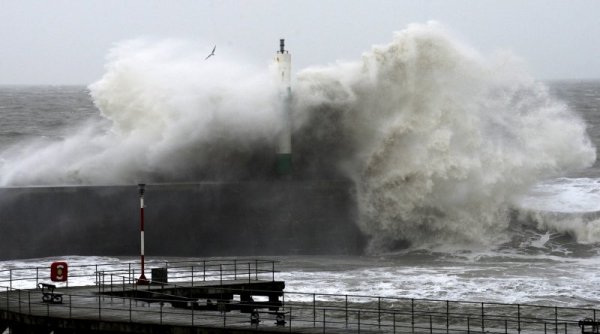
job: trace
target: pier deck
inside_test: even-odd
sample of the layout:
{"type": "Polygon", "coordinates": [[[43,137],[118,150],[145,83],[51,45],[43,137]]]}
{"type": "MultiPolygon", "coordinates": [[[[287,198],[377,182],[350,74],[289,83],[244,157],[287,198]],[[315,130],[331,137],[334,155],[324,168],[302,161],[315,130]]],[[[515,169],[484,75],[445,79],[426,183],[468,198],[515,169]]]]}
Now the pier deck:
{"type": "Polygon", "coordinates": [[[62,283],[52,292],[63,298],[49,299],[57,303],[42,301],[43,291],[35,288],[39,282],[47,282],[47,277],[39,274],[48,268],[17,268],[0,271],[0,334],[8,327],[12,333],[203,333],[242,333],[261,332],[284,333],[426,333],[434,334],[507,333],[525,334],[544,333],[584,333],[580,325],[586,325],[585,333],[598,333],[600,326],[597,309],[532,305],[421,299],[283,291],[286,283],[275,280],[274,262],[270,261],[252,260],[232,260],[228,261],[162,262],[165,280],[161,283],[153,277],[151,285],[136,285],[136,275],[131,264],[90,265],[77,268],[71,267],[69,273],[79,287],[62,283]]]}

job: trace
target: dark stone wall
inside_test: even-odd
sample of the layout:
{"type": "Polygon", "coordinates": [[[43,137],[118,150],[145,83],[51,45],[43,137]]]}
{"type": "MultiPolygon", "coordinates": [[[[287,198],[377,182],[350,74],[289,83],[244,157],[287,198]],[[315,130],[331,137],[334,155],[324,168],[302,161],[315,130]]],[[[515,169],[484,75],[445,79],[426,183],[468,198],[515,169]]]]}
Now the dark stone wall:
{"type": "MultiPolygon", "coordinates": [[[[147,185],[145,196],[145,235],[147,256],[224,256],[312,254],[361,254],[366,239],[356,226],[357,208],[353,184],[346,181],[265,181],[223,183],[217,182],[147,185]]],[[[63,255],[100,255],[123,256],[139,254],[139,199],[137,186],[0,188],[0,259],[28,258],[63,255]]]]}

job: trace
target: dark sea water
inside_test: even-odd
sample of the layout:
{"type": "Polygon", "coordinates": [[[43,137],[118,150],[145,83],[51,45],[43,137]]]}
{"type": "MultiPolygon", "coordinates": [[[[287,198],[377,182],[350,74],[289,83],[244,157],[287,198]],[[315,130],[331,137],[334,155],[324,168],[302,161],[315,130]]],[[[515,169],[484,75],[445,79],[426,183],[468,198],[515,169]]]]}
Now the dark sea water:
{"type": "MultiPolygon", "coordinates": [[[[418,249],[382,252],[377,255],[353,256],[296,256],[280,257],[280,278],[286,280],[287,290],[330,293],[351,293],[400,297],[543,304],[585,307],[600,307],[600,298],[596,292],[600,283],[600,222],[595,219],[595,212],[600,212],[600,166],[597,161],[592,167],[539,183],[531,194],[522,198],[523,206],[538,212],[561,212],[560,219],[554,217],[553,223],[539,223],[533,226],[516,222],[511,225],[513,236],[512,240],[497,247],[474,247],[470,249],[438,248],[434,250],[418,249]]],[[[110,123],[104,119],[94,105],[86,87],[42,86],[38,87],[16,86],[0,87],[0,159],[7,156],[5,152],[18,152],[30,142],[46,143],[69,140],[70,134],[91,123],[101,123],[94,131],[109,128],[110,123]]],[[[597,148],[600,144],[600,81],[558,81],[547,83],[552,95],[563,101],[585,120],[588,134],[597,148]]],[[[72,265],[94,262],[111,263],[132,259],[81,257],[64,254],[72,265]]],[[[55,259],[33,259],[0,262],[0,269],[28,265],[45,265],[55,259]]]]}

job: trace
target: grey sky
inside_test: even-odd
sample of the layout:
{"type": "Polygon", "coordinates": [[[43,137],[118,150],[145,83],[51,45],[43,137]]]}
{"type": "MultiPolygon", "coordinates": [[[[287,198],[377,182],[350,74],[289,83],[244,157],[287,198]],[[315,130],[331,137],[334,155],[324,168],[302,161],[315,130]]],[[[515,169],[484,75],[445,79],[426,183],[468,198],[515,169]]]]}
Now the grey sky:
{"type": "Polygon", "coordinates": [[[323,0],[319,1],[297,0],[212,1],[156,0],[0,0],[0,84],[88,84],[102,77],[106,54],[114,43],[138,37],[188,39],[209,52],[217,44],[217,53],[237,51],[256,65],[267,64],[277,48],[278,38],[285,37],[294,58],[294,71],[309,65],[327,64],[339,59],[356,59],[373,45],[391,42],[392,32],[405,28],[410,23],[437,20],[467,43],[486,55],[500,49],[510,50],[523,59],[534,76],[539,79],[573,79],[600,78],[600,1],[594,0],[485,0],[393,1],[323,0]]]}

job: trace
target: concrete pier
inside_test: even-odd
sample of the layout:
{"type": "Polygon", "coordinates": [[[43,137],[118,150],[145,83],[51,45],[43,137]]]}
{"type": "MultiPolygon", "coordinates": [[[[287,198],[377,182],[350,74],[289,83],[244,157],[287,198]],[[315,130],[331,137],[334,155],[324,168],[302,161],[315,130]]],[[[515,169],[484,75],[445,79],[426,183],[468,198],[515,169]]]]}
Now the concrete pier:
{"type": "MultiPolygon", "coordinates": [[[[315,254],[361,254],[366,240],[357,225],[357,209],[354,187],[349,181],[254,181],[250,182],[216,182],[146,185],[145,251],[148,256],[233,256],[315,254]]],[[[0,235],[11,236],[0,243],[0,259],[30,258],[72,254],[118,256],[139,254],[139,202],[137,185],[132,186],[0,188],[0,235]]]]}

